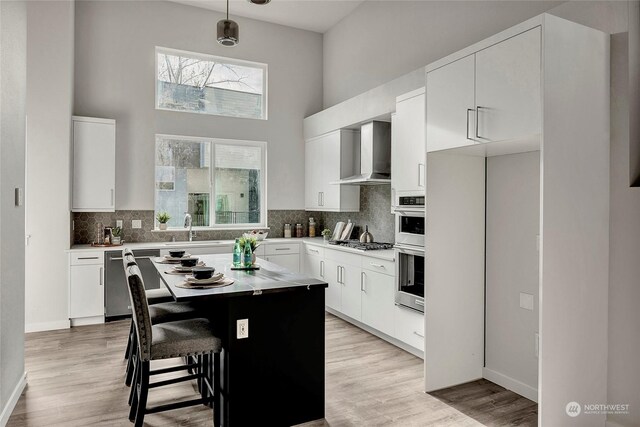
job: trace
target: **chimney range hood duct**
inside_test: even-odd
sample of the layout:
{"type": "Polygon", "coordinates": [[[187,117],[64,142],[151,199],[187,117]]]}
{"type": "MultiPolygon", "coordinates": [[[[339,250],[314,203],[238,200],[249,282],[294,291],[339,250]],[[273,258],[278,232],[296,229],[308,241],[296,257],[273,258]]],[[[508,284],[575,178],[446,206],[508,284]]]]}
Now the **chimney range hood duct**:
{"type": "Polygon", "coordinates": [[[360,173],[356,175],[334,182],[331,184],[350,185],[390,185],[391,181],[391,126],[389,122],[374,121],[362,125],[360,134],[361,138],[360,145],[360,173]]]}

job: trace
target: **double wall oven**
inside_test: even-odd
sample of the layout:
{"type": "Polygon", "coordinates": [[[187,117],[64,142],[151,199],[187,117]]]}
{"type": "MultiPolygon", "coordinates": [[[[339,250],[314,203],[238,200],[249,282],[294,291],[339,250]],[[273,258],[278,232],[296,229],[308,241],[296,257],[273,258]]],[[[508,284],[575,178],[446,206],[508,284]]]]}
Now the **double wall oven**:
{"type": "Polygon", "coordinates": [[[424,247],[425,235],[425,198],[424,194],[399,195],[395,204],[395,228],[396,290],[395,303],[424,313],[424,261],[425,251],[424,247]]]}

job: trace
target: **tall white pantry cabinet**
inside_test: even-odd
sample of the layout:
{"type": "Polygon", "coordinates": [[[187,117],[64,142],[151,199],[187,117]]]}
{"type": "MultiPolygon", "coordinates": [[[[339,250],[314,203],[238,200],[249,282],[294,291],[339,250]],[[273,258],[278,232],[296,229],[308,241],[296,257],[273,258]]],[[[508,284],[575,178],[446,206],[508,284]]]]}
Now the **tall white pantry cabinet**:
{"type": "Polygon", "coordinates": [[[116,125],[115,120],[74,116],[72,120],[73,179],[72,198],[72,212],[115,212],[115,155],[116,125]]]}
{"type": "Polygon", "coordinates": [[[426,225],[427,243],[425,305],[425,391],[431,391],[483,377],[485,304],[485,199],[486,157],[538,151],[540,156],[539,285],[539,331],[538,382],[539,424],[545,426],[603,426],[605,415],[566,416],[567,403],[606,403],[609,228],[609,36],[601,32],[545,13],[489,38],[426,67],[426,144],[427,148],[426,225]]]}

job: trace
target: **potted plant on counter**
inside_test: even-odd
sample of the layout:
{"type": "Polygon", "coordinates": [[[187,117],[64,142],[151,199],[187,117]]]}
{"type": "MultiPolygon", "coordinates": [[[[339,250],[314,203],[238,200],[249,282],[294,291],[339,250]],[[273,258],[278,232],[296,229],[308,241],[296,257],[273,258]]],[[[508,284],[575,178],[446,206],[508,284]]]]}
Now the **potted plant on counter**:
{"type": "Polygon", "coordinates": [[[117,226],[112,229],[112,240],[111,244],[114,245],[121,245],[122,243],[121,236],[122,238],[122,228],[117,226]]]}
{"type": "Polygon", "coordinates": [[[323,236],[324,242],[328,242],[330,240],[331,234],[332,233],[330,229],[326,228],[322,230],[321,235],[323,236]]]}
{"type": "Polygon", "coordinates": [[[244,250],[245,245],[248,243],[250,244],[252,252],[252,264],[255,264],[256,257],[255,252],[255,250],[259,247],[261,242],[255,237],[251,236],[246,236],[246,235],[240,238],[239,239],[239,243],[241,250],[244,250]]]}
{"type": "Polygon", "coordinates": [[[156,217],[157,220],[159,224],[159,229],[162,230],[166,230],[167,228],[167,223],[171,218],[171,216],[165,211],[163,212],[159,212],[156,217]]]}

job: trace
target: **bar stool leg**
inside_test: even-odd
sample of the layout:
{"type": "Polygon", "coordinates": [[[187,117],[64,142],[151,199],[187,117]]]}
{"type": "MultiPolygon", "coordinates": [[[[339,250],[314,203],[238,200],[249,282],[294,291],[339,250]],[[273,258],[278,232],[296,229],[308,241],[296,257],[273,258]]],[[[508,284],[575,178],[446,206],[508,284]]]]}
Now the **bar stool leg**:
{"type": "Polygon", "coordinates": [[[144,361],[139,364],[140,366],[140,372],[139,381],[140,393],[138,398],[136,415],[135,416],[135,427],[142,427],[143,425],[146,409],[147,400],[149,388],[149,383],[150,361],[144,361]]]}
{"type": "Polygon", "coordinates": [[[136,418],[137,406],[139,394],[139,381],[140,369],[139,362],[136,362],[134,370],[134,380],[130,390],[129,401],[130,408],[129,417],[130,422],[134,422],[136,418]]]}

